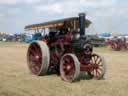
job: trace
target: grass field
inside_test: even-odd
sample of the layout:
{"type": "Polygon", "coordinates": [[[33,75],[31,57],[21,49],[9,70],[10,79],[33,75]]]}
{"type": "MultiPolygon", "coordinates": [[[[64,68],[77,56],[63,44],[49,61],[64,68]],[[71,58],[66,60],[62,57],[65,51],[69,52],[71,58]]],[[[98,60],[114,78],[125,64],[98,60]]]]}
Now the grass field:
{"type": "Polygon", "coordinates": [[[19,43],[0,43],[0,96],[127,96],[128,92],[128,51],[123,51],[119,52],[110,50],[106,48],[96,48],[93,52],[100,54],[105,58],[107,66],[107,71],[105,76],[105,80],[93,80],[95,79],[87,80],[81,80],[78,82],[72,83],[68,83],[61,80],[60,77],[55,75],[45,76],[38,77],[31,74],[29,72],[26,62],[26,53],[28,45],[29,44],[19,43]]]}

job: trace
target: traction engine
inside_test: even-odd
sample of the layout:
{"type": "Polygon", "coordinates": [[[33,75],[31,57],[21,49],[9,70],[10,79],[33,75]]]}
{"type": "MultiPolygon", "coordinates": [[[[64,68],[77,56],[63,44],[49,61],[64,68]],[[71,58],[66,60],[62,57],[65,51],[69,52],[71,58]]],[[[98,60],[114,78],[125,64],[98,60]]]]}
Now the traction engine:
{"type": "Polygon", "coordinates": [[[88,74],[91,78],[101,79],[104,77],[105,73],[105,63],[103,57],[94,53],[93,52],[93,46],[88,39],[85,34],[85,27],[87,23],[87,19],[85,19],[85,15],[86,14],[82,13],[78,15],[80,16],[72,19],[70,18],[70,20],[72,20],[76,21],[78,29],[79,30],[73,30],[72,32],[71,28],[61,28],[59,27],[62,26],[61,22],[63,22],[63,26],[66,26],[70,24],[64,22],[69,21],[69,19],[64,19],[60,21],[50,22],[52,23],[47,22],[42,24],[32,25],[26,26],[25,29],[43,28],[47,28],[45,27],[52,29],[51,27],[56,27],[60,28],[60,29],[55,32],[56,31],[51,31],[50,30],[49,35],[43,36],[41,40],[37,41],[33,41],[29,46],[27,53],[27,60],[28,66],[31,72],[32,73],[39,76],[48,74],[50,72],[56,73],[61,76],[62,80],[66,81],[71,82],[78,80],[80,77],[80,72],[88,74]]]}
{"type": "Polygon", "coordinates": [[[105,40],[105,41],[109,48],[110,48],[116,51],[124,50],[128,49],[128,38],[124,37],[118,38],[119,37],[115,37],[113,38],[109,38],[105,40]]]}

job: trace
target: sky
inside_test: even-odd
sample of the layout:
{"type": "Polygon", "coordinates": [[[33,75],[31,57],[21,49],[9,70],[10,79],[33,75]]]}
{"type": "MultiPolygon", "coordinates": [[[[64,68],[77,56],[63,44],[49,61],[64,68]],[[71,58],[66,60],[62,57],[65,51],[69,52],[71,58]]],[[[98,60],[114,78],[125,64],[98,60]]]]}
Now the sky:
{"type": "Polygon", "coordinates": [[[24,28],[26,25],[40,23],[47,21],[48,21],[70,17],[78,16],[78,12],[79,13],[83,12],[86,13],[88,19],[92,21],[92,23],[88,29],[87,28],[86,32],[93,33],[102,33],[106,32],[115,33],[128,33],[128,0],[0,0],[0,32],[15,33],[25,33],[24,28]]]}

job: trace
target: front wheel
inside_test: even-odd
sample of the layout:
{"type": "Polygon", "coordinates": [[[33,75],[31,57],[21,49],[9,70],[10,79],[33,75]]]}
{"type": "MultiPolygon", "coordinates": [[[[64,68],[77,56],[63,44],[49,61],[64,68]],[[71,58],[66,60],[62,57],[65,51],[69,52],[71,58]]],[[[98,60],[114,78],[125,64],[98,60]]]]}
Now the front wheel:
{"type": "Polygon", "coordinates": [[[92,72],[88,72],[89,75],[99,80],[99,79],[103,79],[104,76],[106,71],[106,65],[103,57],[100,56],[96,54],[92,54],[90,61],[90,63],[93,67],[94,66],[92,70],[90,71],[92,72]]]}

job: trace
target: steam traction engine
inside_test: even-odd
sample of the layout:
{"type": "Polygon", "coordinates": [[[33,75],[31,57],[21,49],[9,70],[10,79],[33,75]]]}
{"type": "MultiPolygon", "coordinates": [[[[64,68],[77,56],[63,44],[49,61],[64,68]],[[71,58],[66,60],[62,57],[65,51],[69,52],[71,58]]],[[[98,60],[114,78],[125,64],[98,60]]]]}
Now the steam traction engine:
{"type": "Polygon", "coordinates": [[[110,48],[117,51],[124,50],[128,49],[128,38],[126,37],[115,37],[111,38],[107,38],[105,41],[109,48],[110,48]]]}
{"type": "Polygon", "coordinates": [[[42,32],[43,34],[42,38],[41,40],[32,42],[29,46],[27,54],[27,58],[28,66],[31,72],[32,73],[39,76],[42,75],[46,75],[49,71],[58,73],[64,81],[72,82],[79,79],[80,72],[85,73],[86,73],[90,76],[97,79],[102,79],[105,73],[105,66],[104,59],[100,56],[96,54],[93,53],[93,47],[88,39],[86,38],[85,33],[85,28],[87,28],[91,22],[89,20],[85,19],[85,15],[86,14],[82,13],[78,15],[80,16],[79,17],[75,17],[69,18],[64,19],[51,22],[47,22],[39,24],[29,25],[25,27],[25,30],[36,30],[36,32],[42,32]],[[46,28],[49,29],[49,33],[46,34],[46,28]]]}

